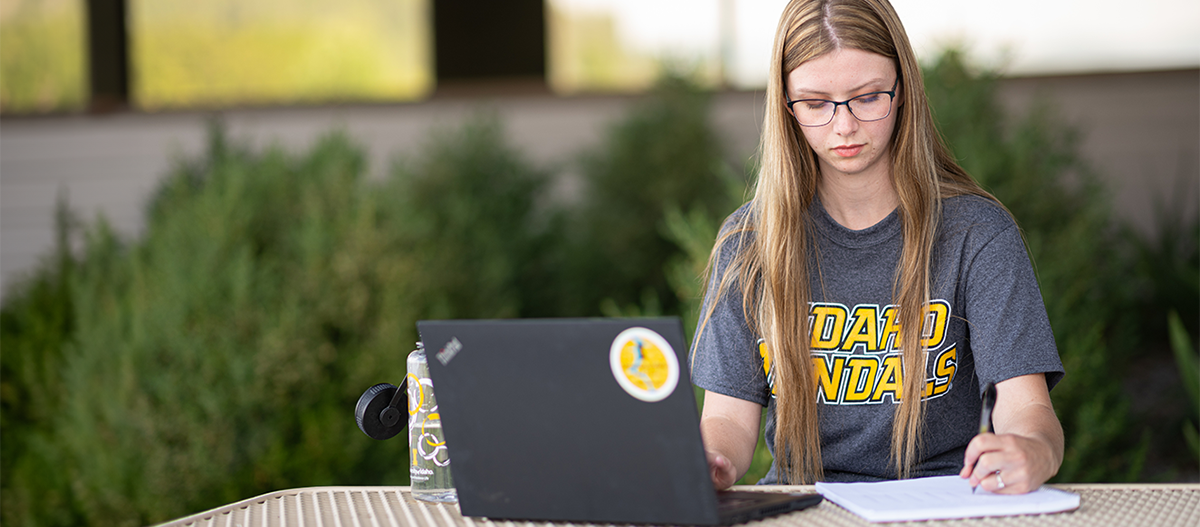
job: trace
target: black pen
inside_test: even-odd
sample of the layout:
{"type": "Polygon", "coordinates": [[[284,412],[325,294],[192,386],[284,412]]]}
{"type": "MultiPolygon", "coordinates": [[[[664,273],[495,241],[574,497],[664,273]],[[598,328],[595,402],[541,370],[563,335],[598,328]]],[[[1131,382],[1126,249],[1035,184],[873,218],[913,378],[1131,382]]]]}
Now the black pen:
{"type": "MultiPolygon", "coordinates": [[[[984,386],[982,408],[979,429],[979,434],[992,433],[991,420],[991,416],[995,405],[996,397],[996,391],[993,383],[989,382],[984,386]]],[[[978,485],[971,487],[974,494],[978,485]]]]}

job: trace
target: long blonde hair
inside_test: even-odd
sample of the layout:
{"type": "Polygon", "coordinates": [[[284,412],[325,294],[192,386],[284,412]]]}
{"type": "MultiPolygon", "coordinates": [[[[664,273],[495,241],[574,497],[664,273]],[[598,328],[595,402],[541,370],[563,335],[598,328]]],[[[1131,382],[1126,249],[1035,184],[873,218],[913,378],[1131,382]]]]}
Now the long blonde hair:
{"type": "MultiPolygon", "coordinates": [[[[775,37],[760,148],[761,164],[750,209],[739,224],[725,230],[714,248],[706,274],[711,278],[721,246],[732,237],[745,240],[720,279],[717,296],[737,284],[743,297],[743,312],[751,328],[766,341],[776,392],[775,462],[778,474],[792,484],[810,483],[823,477],[818,425],[817,382],[811,360],[808,322],[811,278],[808,257],[816,248],[808,211],[817,193],[819,170],[816,156],[786,107],[786,75],[802,64],[837,49],[859,49],[893,59],[899,78],[896,127],[891,140],[891,176],[899,197],[903,247],[893,286],[893,298],[900,312],[903,382],[892,430],[891,456],[898,477],[908,477],[918,458],[922,431],[925,352],[920,343],[921,324],[930,293],[930,260],[943,198],[969,193],[995,200],[958,166],[935,129],[918,64],[898,16],[887,0],[794,0],[786,6],[775,37]]],[[[713,298],[697,332],[702,334],[717,302],[713,298]]]]}

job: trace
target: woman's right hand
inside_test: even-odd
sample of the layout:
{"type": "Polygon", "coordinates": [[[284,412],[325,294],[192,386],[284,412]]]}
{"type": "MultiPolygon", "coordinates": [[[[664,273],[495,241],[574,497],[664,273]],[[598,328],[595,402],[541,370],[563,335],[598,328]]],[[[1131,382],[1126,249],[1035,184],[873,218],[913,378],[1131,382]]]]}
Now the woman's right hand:
{"type": "Polygon", "coordinates": [[[758,440],[760,419],[763,407],[759,404],[709,391],[706,391],[701,420],[701,431],[705,446],[707,460],[713,485],[718,490],[728,489],[749,469],[758,440]]]}
{"type": "Polygon", "coordinates": [[[706,454],[711,478],[715,489],[720,490],[728,489],[736,482],[738,478],[736,469],[733,464],[729,459],[717,452],[709,451],[706,454]]]}

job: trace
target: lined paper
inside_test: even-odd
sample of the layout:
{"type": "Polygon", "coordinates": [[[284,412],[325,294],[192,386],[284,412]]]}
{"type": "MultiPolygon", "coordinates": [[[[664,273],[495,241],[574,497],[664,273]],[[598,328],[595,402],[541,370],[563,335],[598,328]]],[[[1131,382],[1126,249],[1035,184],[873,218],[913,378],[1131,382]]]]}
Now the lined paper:
{"type": "Polygon", "coordinates": [[[1044,486],[1036,491],[1019,495],[994,494],[981,489],[973,493],[968,481],[957,476],[956,475],[867,483],[816,483],[816,490],[827,499],[872,522],[907,521],[1053,513],[1073,510],[1079,507],[1079,495],[1044,486]]]}

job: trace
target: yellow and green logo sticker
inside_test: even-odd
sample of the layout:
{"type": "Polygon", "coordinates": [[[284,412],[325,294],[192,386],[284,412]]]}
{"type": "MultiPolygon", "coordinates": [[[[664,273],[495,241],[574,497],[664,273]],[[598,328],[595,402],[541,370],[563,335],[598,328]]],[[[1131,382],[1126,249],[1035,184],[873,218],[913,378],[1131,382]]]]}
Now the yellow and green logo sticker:
{"type": "Polygon", "coordinates": [[[655,402],[663,400],[673,392],[678,383],[680,370],[677,355],[669,343],[658,333],[644,327],[633,327],[623,331],[614,339],[610,351],[610,365],[614,376],[618,383],[627,393],[640,400],[648,402],[655,402]]]}

